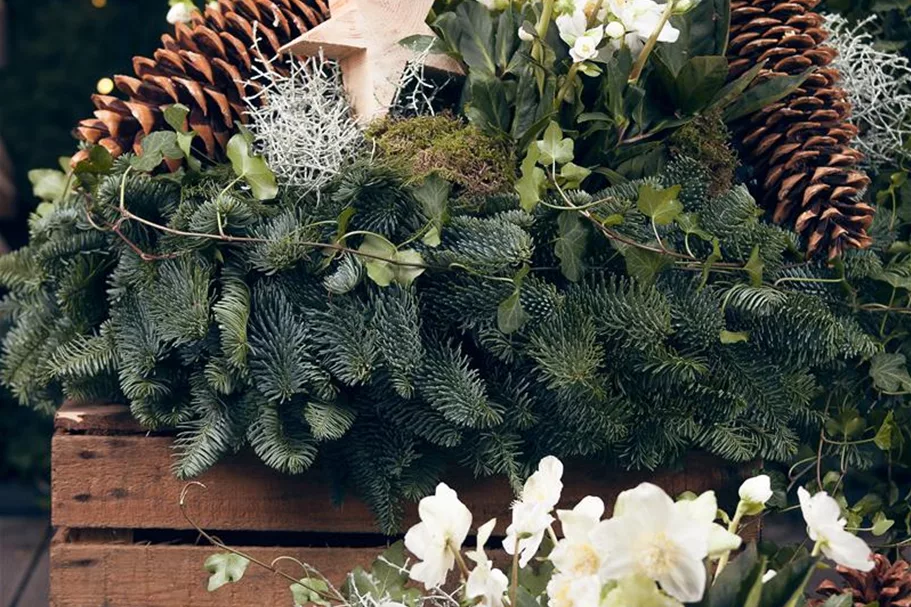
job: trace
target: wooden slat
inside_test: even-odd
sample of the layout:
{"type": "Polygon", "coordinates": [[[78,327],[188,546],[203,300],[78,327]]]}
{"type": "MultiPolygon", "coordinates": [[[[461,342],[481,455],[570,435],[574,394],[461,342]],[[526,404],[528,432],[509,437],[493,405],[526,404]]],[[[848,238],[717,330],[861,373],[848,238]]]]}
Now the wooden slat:
{"type": "Polygon", "coordinates": [[[55,417],[55,428],[59,431],[75,433],[102,434],[106,435],[121,434],[144,434],[144,430],[132,416],[128,407],[120,405],[97,404],[83,405],[67,403],[60,408],[55,417]]]}
{"type": "MultiPolygon", "coordinates": [[[[59,527],[79,528],[150,529],[190,529],[178,509],[178,498],[185,483],[176,479],[169,470],[172,462],[171,438],[158,436],[103,436],[56,434],[53,440],[53,484],[52,488],[53,524],[59,527]]],[[[201,527],[217,530],[238,530],[355,533],[376,533],[375,518],[365,504],[350,498],[339,507],[332,507],[329,485],[314,474],[290,477],[267,468],[251,454],[228,458],[199,479],[209,490],[193,489],[189,510],[201,527]]],[[[647,479],[663,487],[671,494],[720,488],[739,473],[713,457],[693,455],[682,469],[650,473],[633,473],[586,471],[569,465],[563,504],[570,507],[587,494],[595,494],[611,503],[618,493],[647,479]]],[[[505,480],[498,478],[479,481],[464,477],[447,479],[471,508],[477,521],[483,522],[497,516],[501,532],[509,518],[508,508],[515,497],[505,480]]],[[[406,527],[416,521],[416,505],[407,508],[406,527]]]]}
{"type": "MultiPolygon", "coordinates": [[[[51,547],[51,607],[230,607],[283,606],[292,604],[287,581],[253,565],[249,567],[240,583],[227,586],[213,593],[206,590],[208,576],[203,567],[204,559],[219,550],[205,546],[127,545],[84,543],[68,543],[59,537],[51,547]]],[[[341,583],[349,571],[359,565],[367,566],[382,552],[383,548],[241,548],[252,556],[267,563],[281,556],[291,556],[316,567],[334,584],[341,583]]],[[[301,575],[290,562],[287,571],[294,576],[301,575]]]]}

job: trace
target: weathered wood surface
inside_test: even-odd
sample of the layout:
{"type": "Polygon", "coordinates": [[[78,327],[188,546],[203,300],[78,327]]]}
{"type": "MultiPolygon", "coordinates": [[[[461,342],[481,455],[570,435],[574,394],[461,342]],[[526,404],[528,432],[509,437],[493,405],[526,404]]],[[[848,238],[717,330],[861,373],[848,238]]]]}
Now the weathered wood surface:
{"type": "MultiPolygon", "coordinates": [[[[219,550],[209,546],[184,546],[90,543],[69,543],[64,536],[66,531],[60,531],[51,548],[51,607],[231,607],[290,606],[292,602],[287,580],[251,564],[240,583],[226,586],[210,594],[206,587],[208,576],[203,567],[206,558],[219,550]]],[[[341,583],[349,571],[359,565],[367,566],[383,551],[382,547],[368,548],[247,548],[251,556],[268,563],[281,556],[291,556],[301,561],[316,565],[333,584],[341,583]]],[[[290,561],[285,566],[291,576],[303,576],[290,561]]]]}
{"type": "MultiPolygon", "coordinates": [[[[178,508],[178,500],[185,483],[176,479],[170,469],[173,457],[170,437],[57,435],[53,439],[53,469],[52,508],[54,525],[79,528],[191,529],[178,508]]],[[[376,533],[375,518],[366,505],[350,496],[340,505],[332,505],[329,486],[316,475],[290,477],[271,470],[253,456],[243,455],[226,459],[199,479],[208,489],[193,488],[188,498],[188,511],[203,529],[236,530],[357,533],[376,533]]],[[[606,477],[570,468],[565,479],[564,506],[571,506],[588,494],[598,495],[610,504],[619,492],[647,480],[663,487],[671,494],[719,488],[737,472],[720,466],[714,458],[693,456],[682,469],[648,473],[612,473],[606,477]]],[[[480,522],[497,516],[503,532],[514,496],[507,482],[500,478],[477,481],[464,476],[449,480],[480,522]]],[[[406,528],[417,519],[415,504],[407,507],[406,528]]]]}

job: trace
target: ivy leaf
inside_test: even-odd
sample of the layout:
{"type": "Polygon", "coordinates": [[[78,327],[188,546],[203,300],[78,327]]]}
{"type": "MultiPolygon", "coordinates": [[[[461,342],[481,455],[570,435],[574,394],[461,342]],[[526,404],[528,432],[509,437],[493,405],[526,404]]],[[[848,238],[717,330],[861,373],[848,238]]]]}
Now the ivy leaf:
{"type": "Polygon", "coordinates": [[[703,268],[700,288],[705,286],[708,282],[711,270],[715,263],[721,260],[722,258],[719,239],[716,237],[712,237],[713,250],[707,258],[704,264],[703,268]]]}
{"type": "Polygon", "coordinates": [[[560,260],[561,271],[565,277],[571,281],[576,282],[581,279],[583,267],[583,257],[587,246],[588,232],[579,215],[573,211],[564,211],[558,217],[558,237],[555,244],[555,254],[560,260]]]}
{"type": "Polygon", "coordinates": [[[143,138],[141,142],[142,150],[142,155],[131,160],[130,164],[134,169],[144,172],[151,172],[160,166],[165,158],[174,160],[182,159],[184,155],[177,142],[177,133],[166,131],[156,131],[143,138]]]}
{"type": "Polygon", "coordinates": [[[178,103],[168,106],[164,111],[164,117],[167,124],[177,132],[186,132],[186,121],[190,111],[189,107],[178,103]]]}
{"type": "Polygon", "coordinates": [[[564,181],[564,187],[568,189],[576,189],[580,188],[582,183],[587,177],[591,175],[591,171],[588,169],[571,162],[564,165],[561,169],[560,174],[564,181]]]}
{"type": "Polygon", "coordinates": [[[214,592],[226,584],[238,582],[243,576],[250,562],[249,560],[236,554],[230,553],[220,553],[209,556],[204,564],[205,570],[211,574],[208,583],[208,592],[214,592]]]}
{"type": "Polygon", "coordinates": [[[383,260],[394,260],[398,249],[391,243],[385,239],[368,233],[358,251],[365,255],[364,260],[368,275],[376,284],[382,287],[389,287],[395,279],[395,272],[391,263],[383,260]]]}
{"type": "Polygon", "coordinates": [[[109,151],[102,145],[95,145],[89,151],[89,158],[78,163],[75,169],[75,173],[80,174],[105,174],[109,172],[113,166],[113,158],[109,151]]]}
{"type": "Polygon", "coordinates": [[[550,166],[555,163],[561,165],[572,161],[574,157],[574,143],[572,139],[563,137],[563,132],[558,123],[552,120],[544,133],[543,140],[536,143],[540,155],[537,161],[544,166],[550,166]]]}
{"type": "Polygon", "coordinates": [[[764,268],[764,263],[761,259],[758,245],[752,251],[749,259],[747,263],[744,267],[744,271],[750,276],[752,286],[757,287],[762,287],[764,268]]]}
{"type": "Polygon", "coordinates": [[[436,230],[438,237],[443,225],[449,220],[448,204],[452,187],[451,183],[434,173],[425,178],[421,184],[412,190],[413,197],[421,204],[424,214],[436,230]]]}
{"type": "Polygon", "coordinates": [[[733,332],[726,330],[722,330],[720,334],[720,340],[722,344],[729,345],[739,343],[746,343],[749,339],[749,332],[733,332]]]}
{"type": "Polygon", "coordinates": [[[510,334],[517,331],[529,320],[529,316],[524,310],[521,303],[521,293],[519,289],[516,289],[511,296],[499,304],[498,308],[497,321],[499,330],[506,334],[510,334]]]}
{"type": "Polygon", "coordinates": [[[66,188],[68,178],[64,172],[51,169],[37,169],[28,171],[28,178],[32,186],[34,196],[44,201],[51,202],[56,202],[62,198],[66,188]]]}
{"type": "Polygon", "coordinates": [[[471,101],[466,109],[466,113],[472,123],[483,130],[496,133],[505,133],[509,131],[510,123],[510,108],[505,87],[502,81],[498,79],[493,78],[489,79],[474,80],[471,85],[471,101]]]}
{"type": "Polygon", "coordinates": [[[911,391],[911,376],[907,370],[906,358],[903,354],[891,353],[880,353],[872,358],[869,373],[874,382],[874,386],[880,391],[894,393],[911,391]]]}
{"type": "Polygon", "coordinates": [[[540,201],[542,192],[546,183],[546,174],[540,167],[536,166],[540,156],[540,151],[536,145],[530,145],[521,166],[521,178],[516,182],[515,189],[520,198],[520,205],[527,212],[531,213],[540,201]]]}
{"type": "Polygon", "coordinates": [[[854,607],[854,599],[852,593],[847,594],[843,594],[832,596],[823,603],[821,607],[854,607]]]}
{"type": "Polygon", "coordinates": [[[707,242],[712,242],[714,237],[703,229],[700,224],[700,218],[698,213],[682,213],[675,218],[676,225],[687,235],[694,235],[707,242]]]}
{"type": "Polygon", "coordinates": [[[303,578],[299,583],[290,585],[290,589],[293,599],[295,605],[319,605],[325,607],[330,607],[332,603],[323,598],[328,595],[330,590],[328,584],[322,580],[310,578],[303,578]]]}
{"type": "Polygon", "coordinates": [[[665,256],[657,252],[632,246],[628,246],[622,250],[625,260],[628,274],[642,284],[651,284],[660,272],[664,270],[670,264],[670,260],[665,256]]]}
{"type": "Polygon", "coordinates": [[[227,154],[236,175],[245,180],[258,200],[270,200],[276,198],[278,191],[275,176],[262,157],[253,155],[252,150],[252,135],[237,132],[230,140],[227,149],[227,154]]]}
{"type": "Polygon", "coordinates": [[[432,248],[440,247],[441,241],[441,236],[440,231],[435,225],[427,231],[421,239],[422,243],[432,248]]]}
{"type": "Polygon", "coordinates": [[[650,185],[640,185],[637,206],[642,213],[652,219],[656,225],[670,225],[683,211],[682,203],[678,199],[681,189],[679,185],[664,189],[658,189],[650,185]]]}
{"type": "Polygon", "coordinates": [[[874,515],[872,520],[873,524],[872,532],[875,537],[880,537],[886,534],[894,525],[895,521],[888,518],[881,510],[874,515]]]}
{"type": "Polygon", "coordinates": [[[379,286],[386,287],[394,283],[404,286],[410,286],[415,279],[424,273],[425,269],[417,266],[423,265],[424,261],[420,253],[413,250],[400,251],[391,242],[377,235],[367,234],[358,251],[365,255],[364,262],[369,277],[379,286]]]}
{"type": "Polygon", "coordinates": [[[901,430],[894,421],[894,412],[890,411],[887,415],[874,438],[874,442],[880,450],[887,452],[899,446],[902,441],[902,435],[901,430]]]}

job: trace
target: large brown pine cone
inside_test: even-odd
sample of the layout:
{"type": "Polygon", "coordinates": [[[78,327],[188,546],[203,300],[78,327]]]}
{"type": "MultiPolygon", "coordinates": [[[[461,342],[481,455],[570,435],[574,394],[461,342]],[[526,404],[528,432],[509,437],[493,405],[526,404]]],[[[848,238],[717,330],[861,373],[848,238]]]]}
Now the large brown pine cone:
{"type": "Polygon", "coordinates": [[[892,564],[886,556],[874,554],[875,566],[868,574],[839,566],[837,570],[845,583],[839,584],[831,580],[826,580],[817,588],[817,592],[824,599],[810,601],[810,607],[819,607],[831,596],[851,593],[855,607],[864,607],[869,604],[878,602],[879,607],[911,607],[911,565],[901,559],[892,564]]]}
{"type": "Polygon", "coordinates": [[[732,0],[732,21],[728,54],[731,78],[736,78],[758,64],[765,64],[757,81],[763,81],[775,76],[791,76],[814,70],[796,92],[745,119],[740,130],[746,158],[757,170],[760,201],[772,211],[776,223],[791,224],[805,238],[808,254],[824,253],[830,260],[849,248],[866,248],[872,243],[867,231],[873,220],[874,209],[860,199],[871,180],[858,168],[863,156],[850,145],[859,130],[849,122],[851,108],[845,93],[838,85],[839,73],[830,65],[837,52],[823,44],[827,37],[821,16],[813,11],[819,0],[732,0]]]}
{"type": "MultiPolygon", "coordinates": [[[[277,56],[280,48],[329,17],[327,0],[218,0],[217,7],[210,3],[202,13],[196,11],[190,24],[176,24],[175,33],[162,35],[162,47],[155,51],[153,58],[135,57],[133,61],[134,76],[117,75],[113,78],[117,89],[127,96],[126,100],[106,95],[94,95],[95,117],[79,123],[75,136],[90,143],[102,145],[115,157],[129,151],[139,151],[142,137],[165,126],[163,111],[169,105],[180,103],[190,108],[188,127],[197,133],[197,151],[214,161],[223,159],[227,142],[236,130],[235,124],[244,122],[245,97],[256,91],[244,83],[255,79],[256,68],[265,69],[256,59],[271,60],[277,56]]],[[[83,150],[73,158],[74,165],[88,156],[83,150]]],[[[285,70],[280,58],[273,65],[274,69],[285,70]]]]}

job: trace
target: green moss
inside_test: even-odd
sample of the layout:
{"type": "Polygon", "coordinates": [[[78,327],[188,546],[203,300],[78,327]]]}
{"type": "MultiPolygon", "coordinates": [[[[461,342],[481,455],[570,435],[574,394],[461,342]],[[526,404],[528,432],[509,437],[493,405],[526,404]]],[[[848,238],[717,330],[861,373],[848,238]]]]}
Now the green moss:
{"type": "Polygon", "coordinates": [[[709,168],[713,177],[709,190],[712,195],[718,195],[729,190],[734,182],[735,173],[740,164],[738,156],[731,144],[731,134],[724,122],[720,113],[714,112],[697,118],[677,131],[670,139],[670,150],[676,156],[686,156],[697,160],[709,168]]]}
{"type": "Polygon", "coordinates": [[[442,114],[435,116],[423,116],[405,119],[384,119],[372,124],[367,134],[376,144],[378,150],[385,160],[418,180],[435,173],[454,184],[457,194],[467,198],[490,195],[511,190],[516,178],[516,157],[508,142],[491,136],[451,115],[442,114]]]}

